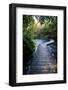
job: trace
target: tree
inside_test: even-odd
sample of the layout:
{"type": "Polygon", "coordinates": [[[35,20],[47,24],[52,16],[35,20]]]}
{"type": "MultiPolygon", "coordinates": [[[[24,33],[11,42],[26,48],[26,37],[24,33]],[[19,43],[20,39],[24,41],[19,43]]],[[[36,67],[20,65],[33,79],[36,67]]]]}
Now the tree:
{"type": "Polygon", "coordinates": [[[26,70],[26,67],[28,67],[28,64],[32,54],[34,47],[35,47],[33,41],[32,42],[33,35],[33,31],[32,33],[34,21],[32,17],[33,16],[27,15],[23,15],[23,53],[24,51],[23,56],[23,63],[24,61],[23,70],[25,74],[26,70]]]}
{"type": "Polygon", "coordinates": [[[44,16],[40,16],[39,19],[39,23],[40,21],[41,25],[45,23],[45,19],[44,16]]]}

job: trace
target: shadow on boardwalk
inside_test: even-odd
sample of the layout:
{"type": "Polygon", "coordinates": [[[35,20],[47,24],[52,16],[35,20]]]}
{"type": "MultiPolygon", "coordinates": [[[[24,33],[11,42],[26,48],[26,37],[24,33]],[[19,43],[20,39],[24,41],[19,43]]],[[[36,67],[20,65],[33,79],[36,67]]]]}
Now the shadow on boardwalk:
{"type": "Polygon", "coordinates": [[[57,66],[56,59],[50,54],[46,43],[44,43],[44,42],[40,44],[37,49],[35,53],[33,54],[32,61],[31,65],[30,65],[26,74],[39,74],[52,73],[57,73],[57,66]]]}

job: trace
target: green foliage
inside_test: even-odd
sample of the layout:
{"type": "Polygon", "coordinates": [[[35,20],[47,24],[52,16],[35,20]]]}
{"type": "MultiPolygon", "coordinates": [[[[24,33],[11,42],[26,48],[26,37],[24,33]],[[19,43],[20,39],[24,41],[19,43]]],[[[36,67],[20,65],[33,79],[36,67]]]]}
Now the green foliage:
{"type": "Polygon", "coordinates": [[[45,19],[44,16],[40,16],[39,21],[41,24],[41,25],[45,23],[45,19]]]}
{"type": "Polygon", "coordinates": [[[33,40],[36,39],[42,39],[46,40],[47,39],[51,39],[55,40],[56,43],[57,39],[57,17],[51,16],[38,16],[39,18],[38,22],[35,22],[34,18],[32,17],[34,16],[28,15],[23,15],[23,53],[24,51],[23,56],[23,63],[24,61],[23,69],[25,73],[26,70],[25,69],[28,65],[28,63],[32,55],[33,51],[35,47],[33,40]]]}
{"type": "Polygon", "coordinates": [[[50,19],[45,25],[45,33],[48,33],[48,37],[55,40],[56,42],[57,38],[57,17],[50,17],[50,19]]]}
{"type": "Polygon", "coordinates": [[[56,17],[52,16],[49,16],[48,19],[45,17],[41,16],[39,22],[42,23],[40,24],[45,26],[41,28],[43,29],[40,29],[39,33],[37,33],[37,38],[47,39],[45,38],[49,37],[47,38],[52,39],[56,41],[57,39],[57,17],[55,16],[56,17]]]}
{"type": "Polygon", "coordinates": [[[23,27],[24,29],[33,24],[34,22],[33,18],[31,17],[33,16],[27,15],[23,15],[23,27]]]}
{"type": "Polygon", "coordinates": [[[23,15],[23,53],[24,51],[23,56],[23,60],[24,64],[23,67],[23,71],[26,72],[26,68],[28,65],[30,59],[35,46],[33,41],[34,35],[33,31],[34,21],[32,17],[33,16],[27,15],[23,15]]]}
{"type": "Polygon", "coordinates": [[[33,16],[25,15],[23,17],[23,43],[24,51],[23,49],[24,53],[24,60],[26,56],[30,57],[31,53],[32,53],[34,48],[34,44],[32,40],[33,40],[34,37],[33,32],[33,27],[34,21],[32,17],[33,16]]]}

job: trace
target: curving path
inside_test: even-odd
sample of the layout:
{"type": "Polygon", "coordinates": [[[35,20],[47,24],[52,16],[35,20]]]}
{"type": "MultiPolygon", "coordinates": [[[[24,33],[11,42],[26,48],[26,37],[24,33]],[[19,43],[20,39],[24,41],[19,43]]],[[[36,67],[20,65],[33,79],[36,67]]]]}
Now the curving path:
{"type": "Polygon", "coordinates": [[[44,42],[40,41],[39,45],[38,43],[37,43],[36,47],[37,45],[34,55],[33,53],[32,61],[31,65],[30,65],[28,70],[27,73],[28,74],[39,74],[52,73],[56,73],[57,72],[57,68],[56,59],[50,55],[46,42],[44,42]]]}

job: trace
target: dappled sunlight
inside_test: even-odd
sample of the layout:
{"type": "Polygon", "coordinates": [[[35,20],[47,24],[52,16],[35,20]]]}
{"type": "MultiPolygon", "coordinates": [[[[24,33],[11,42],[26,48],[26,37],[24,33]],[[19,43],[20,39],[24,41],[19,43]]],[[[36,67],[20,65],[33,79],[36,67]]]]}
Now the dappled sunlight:
{"type": "Polygon", "coordinates": [[[23,74],[44,74],[49,73],[47,74],[52,73],[57,73],[57,17],[55,16],[48,16],[32,15],[23,15],[23,74]]]}
{"type": "Polygon", "coordinates": [[[33,17],[34,21],[37,25],[38,21],[34,15],[33,17]]]}

